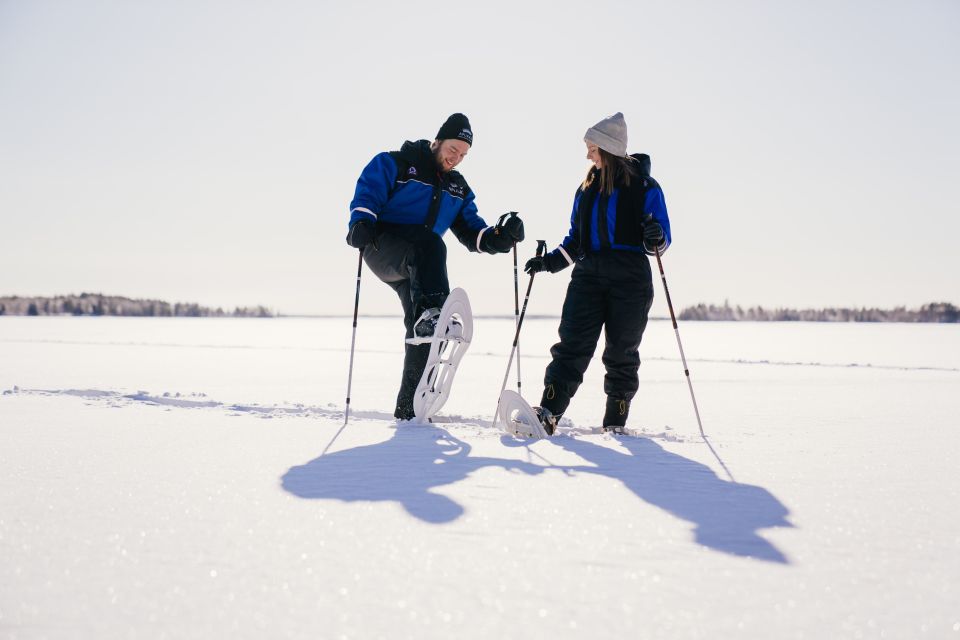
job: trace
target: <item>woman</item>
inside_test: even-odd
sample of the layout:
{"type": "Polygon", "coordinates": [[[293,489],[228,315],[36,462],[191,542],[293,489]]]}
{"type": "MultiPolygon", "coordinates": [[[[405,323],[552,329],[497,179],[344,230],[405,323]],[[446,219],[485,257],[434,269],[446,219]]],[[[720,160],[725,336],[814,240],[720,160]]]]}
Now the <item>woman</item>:
{"type": "Polygon", "coordinates": [[[627,155],[627,129],[622,113],[616,113],[588,129],[584,137],[588,158],[593,164],[575,196],[569,233],[555,250],[543,256],[530,259],[525,266],[526,273],[545,271],[553,273],[574,265],[563,306],[559,330],[560,341],[551,348],[552,361],[545,370],[545,388],[537,412],[546,431],[551,434],[581,383],[597,343],[602,327],[605,331],[605,346],[602,359],[606,370],[604,385],[607,401],[602,424],[605,430],[622,433],[627,420],[630,404],[638,389],[639,347],[653,299],[651,268],[647,256],[665,252],[671,241],[670,227],[663,193],[658,183],[649,175],[650,159],[646,154],[627,155]]]}

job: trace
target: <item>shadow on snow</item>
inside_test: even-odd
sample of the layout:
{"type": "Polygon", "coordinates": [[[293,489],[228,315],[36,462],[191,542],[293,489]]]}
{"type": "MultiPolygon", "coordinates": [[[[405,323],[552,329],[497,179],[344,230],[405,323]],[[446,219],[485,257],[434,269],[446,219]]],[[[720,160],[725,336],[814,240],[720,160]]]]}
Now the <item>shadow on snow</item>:
{"type": "Polygon", "coordinates": [[[392,438],[382,443],[357,447],[320,456],[304,465],[291,468],[282,478],[282,488],[299,497],[335,499],[345,501],[391,501],[400,503],[411,515],[427,522],[439,524],[453,521],[464,513],[463,506],[444,495],[435,493],[430,489],[452,484],[465,478],[473,471],[492,466],[534,474],[543,472],[545,467],[524,462],[497,458],[470,457],[470,445],[451,436],[447,431],[431,425],[398,425],[392,438]]]}
{"type": "MultiPolygon", "coordinates": [[[[787,519],[790,510],[764,488],[725,480],[705,465],[665,450],[651,439],[630,437],[618,438],[619,449],[602,446],[578,437],[558,436],[549,441],[579,456],[591,465],[546,466],[510,459],[470,456],[471,446],[439,427],[419,425],[398,425],[391,440],[323,455],[303,465],[292,467],[282,478],[282,487],[300,498],[400,503],[410,515],[435,525],[454,521],[465,512],[463,505],[432,490],[458,482],[481,468],[496,467],[534,475],[553,468],[574,477],[578,474],[596,474],[618,480],[642,500],[692,524],[695,541],[711,549],[728,554],[787,564],[788,560],[780,550],[758,534],[760,529],[793,526],[787,519]]],[[[502,440],[506,446],[520,446],[518,441],[505,436],[502,440]]]]}
{"type": "Polygon", "coordinates": [[[597,467],[573,467],[574,472],[596,474],[619,480],[642,500],[692,524],[695,540],[706,547],[725,553],[787,564],[788,560],[782,552],[758,533],[759,529],[794,526],[786,519],[790,511],[765,488],[724,480],[707,466],[666,450],[649,438],[621,437],[618,442],[628,453],[605,447],[578,438],[560,437],[551,440],[597,467]]]}

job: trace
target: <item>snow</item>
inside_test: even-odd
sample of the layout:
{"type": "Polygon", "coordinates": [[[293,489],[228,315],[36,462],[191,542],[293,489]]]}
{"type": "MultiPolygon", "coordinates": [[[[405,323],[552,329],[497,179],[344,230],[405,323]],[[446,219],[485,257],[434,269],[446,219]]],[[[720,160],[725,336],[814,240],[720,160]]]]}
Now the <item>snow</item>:
{"type": "MultiPolygon", "coordinates": [[[[349,426],[342,428],[352,319],[0,318],[0,638],[302,638],[960,638],[960,327],[953,325],[888,325],[780,323],[683,323],[680,330],[711,451],[700,437],[670,322],[651,321],[642,348],[641,389],[630,416],[631,437],[602,434],[602,367],[597,357],[555,438],[531,443],[510,438],[490,427],[513,336],[513,319],[476,318],[474,338],[438,424],[398,426],[391,416],[402,354],[399,319],[360,317],[349,426]]],[[[527,319],[520,347],[524,396],[535,405],[557,319],[527,319]]]]}

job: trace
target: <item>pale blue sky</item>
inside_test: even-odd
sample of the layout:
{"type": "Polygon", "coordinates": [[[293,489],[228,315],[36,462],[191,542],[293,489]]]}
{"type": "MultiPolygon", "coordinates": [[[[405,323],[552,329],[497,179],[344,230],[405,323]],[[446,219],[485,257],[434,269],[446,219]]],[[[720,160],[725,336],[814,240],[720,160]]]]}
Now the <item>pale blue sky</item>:
{"type": "MultiPolygon", "coordinates": [[[[533,253],[535,237],[555,246],[566,232],[573,193],[587,166],[581,135],[589,125],[618,110],[628,119],[631,152],[648,152],[666,195],[675,236],[664,263],[676,306],[705,302],[774,306],[914,306],[933,300],[960,302],[960,200],[955,187],[960,168],[960,4],[952,0],[833,2],[403,2],[93,2],[0,0],[0,294],[43,295],[88,291],[226,306],[264,304],[287,313],[349,313],[352,309],[357,253],[344,244],[348,204],[359,172],[372,156],[412,138],[431,138],[449,113],[462,110],[472,121],[476,143],[461,168],[488,223],[506,210],[520,210],[531,241],[521,245],[521,261],[533,253]]],[[[477,313],[513,313],[512,259],[469,253],[448,233],[450,282],[469,290],[477,313]]],[[[533,313],[558,313],[569,272],[537,278],[530,308],[533,313]]],[[[398,310],[393,292],[366,272],[360,310],[380,313],[398,310]]],[[[667,313],[658,283],[654,314],[667,313]]]]}

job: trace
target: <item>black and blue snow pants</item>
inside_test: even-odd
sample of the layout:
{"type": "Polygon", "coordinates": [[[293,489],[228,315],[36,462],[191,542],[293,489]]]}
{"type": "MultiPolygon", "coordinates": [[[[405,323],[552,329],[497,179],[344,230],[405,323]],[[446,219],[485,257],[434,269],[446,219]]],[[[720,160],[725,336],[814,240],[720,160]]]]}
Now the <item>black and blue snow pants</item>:
{"type": "Polygon", "coordinates": [[[575,264],[564,302],[558,331],[560,341],[551,347],[552,362],[546,367],[541,405],[556,415],[563,414],[583,380],[583,376],[593,356],[602,328],[606,336],[602,359],[605,368],[604,389],[609,399],[631,401],[639,388],[639,347],[653,300],[653,290],[650,264],[646,254],[614,250],[586,256],[575,264]]]}

